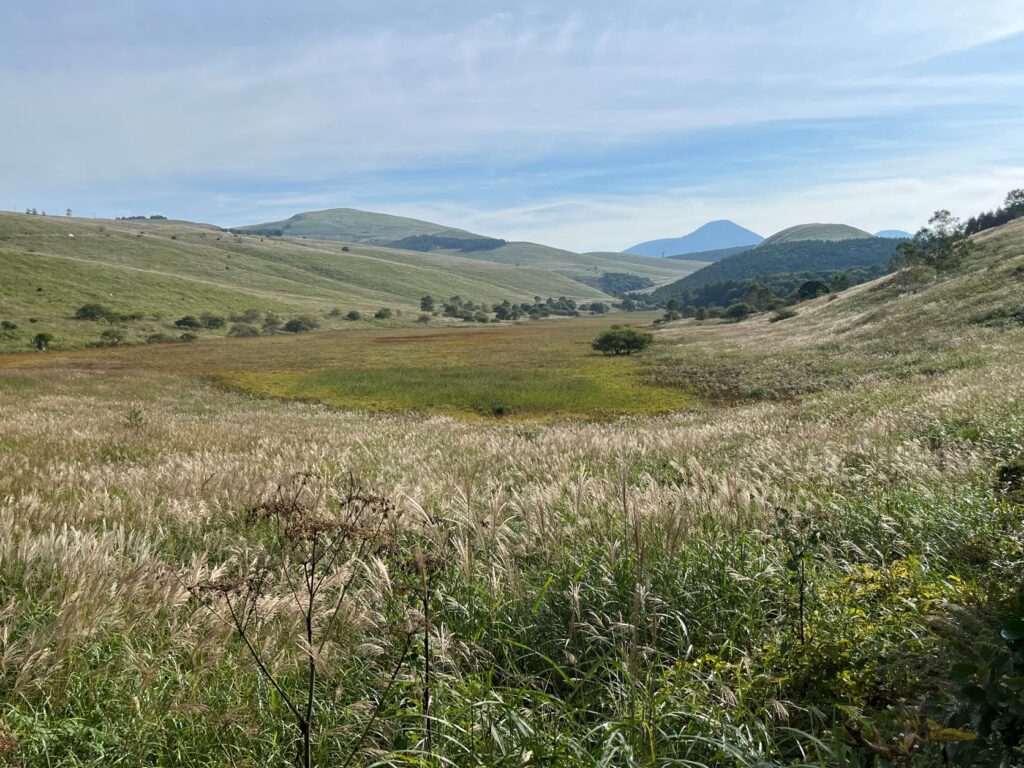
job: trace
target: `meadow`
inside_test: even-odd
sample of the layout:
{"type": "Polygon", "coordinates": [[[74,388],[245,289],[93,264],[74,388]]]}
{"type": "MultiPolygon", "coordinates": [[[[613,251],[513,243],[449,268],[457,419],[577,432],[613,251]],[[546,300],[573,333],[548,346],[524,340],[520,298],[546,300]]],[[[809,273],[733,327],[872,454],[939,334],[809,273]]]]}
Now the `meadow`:
{"type": "Polygon", "coordinates": [[[17,765],[712,766],[1016,765],[1020,763],[1024,552],[1024,430],[1023,327],[1016,318],[1024,261],[1024,227],[1010,226],[979,239],[979,253],[954,276],[901,273],[799,306],[797,316],[775,324],[762,317],[736,324],[676,322],[657,329],[655,346],[636,359],[604,359],[585,346],[607,319],[551,320],[497,328],[397,330],[6,356],[0,361],[0,758],[17,765]],[[524,404],[499,395],[504,381],[536,391],[524,404]],[[579,400],[593,413],[564,409],[579,400]]]}

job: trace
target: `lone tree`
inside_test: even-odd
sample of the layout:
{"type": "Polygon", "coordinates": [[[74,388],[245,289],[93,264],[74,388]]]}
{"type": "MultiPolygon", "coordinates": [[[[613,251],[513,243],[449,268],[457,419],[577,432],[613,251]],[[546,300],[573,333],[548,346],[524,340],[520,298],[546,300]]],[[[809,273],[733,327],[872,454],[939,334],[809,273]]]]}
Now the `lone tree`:
{"type": "Polygon", "coordinates": [[[956,268],[971,251],[973,244],[966,233],[965,225],[947,210],[943,209],[935,212],[928,222],[928,226],[922,228],[917,232],[912,240],[901,243],[897,248],[891,263],[892,267],[898,269],[910,266],[924,266],[933,268],[938,272],[945,272],[956,268]]]}
{"type": "Polygon", "coordinates": [[[816,298],[822,295],[830,293],[830,289],[828,285],[822,281],[817,279],[812,279],[804,282],[797,290],[797,296],[800,301],[804,301],[816,298]]]}
{"type": "Polygon", "coordinates": [[[431,295],[427,294],[422,297],[420,301],[420,307],[422,312],[427,313],[433,312],[435,308],[435,301],[431,295]]]}
{"type": "Polygon", "coordinates": [[[594,350],[606,355],[628,355],[643,350],[653,342],[653,334],[622,326],[613,326],[611,329],[601,334],[591,345],[594,350]]]}
{"type": "Polygon", "coordinates": [[[39,351],[46,351],[54,339],[54,335],[44,332],[36,334],[33,339],[33,346],[39,351]]]}
{"type": "Polygon", "coordinates": [[[316,319],[309,316],[299,316],[289,320],[285,324],[283,328],[287,333],[303,333],[311,331],[320,326],[316,319]]]}
{"type": "Polygon", "coordinates": [[[743,302],[737,302],[728,307],[723,314],[723,317],[739,322],[745,319],[749,316],[754,313],[755,309],[748,304],[743,302]]]}

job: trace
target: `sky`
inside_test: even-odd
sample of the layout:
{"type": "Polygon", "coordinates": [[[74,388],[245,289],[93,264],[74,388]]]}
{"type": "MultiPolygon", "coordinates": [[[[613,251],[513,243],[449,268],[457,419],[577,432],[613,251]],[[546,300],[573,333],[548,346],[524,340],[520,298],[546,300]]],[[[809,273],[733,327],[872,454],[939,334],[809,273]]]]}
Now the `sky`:
{"type": "Polygon", "coordinates": [[[841,222],[867,229],[916,229],[939,207],[965,217],[997,206],[1010,189],[1024,186],[1024,0],[720,0],[572,0],[502,3],[485,0],[292,0],[288,3],[259,0],[102,0],[0,0],[0,210],[38,209],[104,217],[151,213],[230,226],[272,221],[306,210],[353,207],[421,218],[506,239],[529,240],[576,250],[621,250],[640,241],[684,234],[711,219],[729,218],[764,235],[805,221],[841,222]]]}

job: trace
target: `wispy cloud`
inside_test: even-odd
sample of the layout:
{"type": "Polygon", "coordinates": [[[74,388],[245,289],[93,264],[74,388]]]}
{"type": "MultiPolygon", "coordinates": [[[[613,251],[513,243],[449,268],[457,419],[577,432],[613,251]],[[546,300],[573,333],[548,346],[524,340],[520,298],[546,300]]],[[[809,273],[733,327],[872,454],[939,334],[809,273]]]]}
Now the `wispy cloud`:
{"type": "MultiPolygon", "coordinates": [[[[285,14],[276,2],[177,3],[172,10],[120,0],[92,8],[50,0],[13,9],[0,50],[0,84],[10,109],[0,125],[0,167],[0,205],[68,206],[120,213],[143,200],[167,204],[170,214],[235,222],[286,215],[308,204],[435,210],[508,233],[557,238],[561,246],[606,247],[679,232],[705,209],[740,218],[719,205],[741,203],[735,189],[746,183],[759,211],[780,211],[778,220],[752,214],[768,230],[810,216],[783,216],[777,200],[810,201],[848,182],[983,176],[1023,155],[1024,141],[1005,125],[1024,95],[1024,21],[1017,0],[984,3],[867,0],[856,4],[740,0],[712,9],[704,2],[518,4],[513,13],[494,3],[445,0],[435,4],[298,2],[285,14]],[[652,200],[664,201],[664,228],[640,233],[662,219],[645,213],[652,200]],[[704,204],[677,191],[694,188],[704,204]]],[[[862,204],[840,219],[869,214],[862,204]]],[[[902,213],[880,223],[903,226],[902,213]]]]}

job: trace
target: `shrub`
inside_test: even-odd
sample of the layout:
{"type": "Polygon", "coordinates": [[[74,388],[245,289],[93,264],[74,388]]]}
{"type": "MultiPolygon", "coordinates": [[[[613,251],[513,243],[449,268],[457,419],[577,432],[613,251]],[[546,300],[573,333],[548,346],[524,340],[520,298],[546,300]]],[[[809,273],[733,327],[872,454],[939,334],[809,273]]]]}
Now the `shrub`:
{"type": "Polygon", "coordinates": [[[117,346],[123,343],[125,339],[125,333],[116,329],[106,329],[100,335],[100,341],[103,346],[117,346]]]}
{"type": "Polygon", "coordinates": [[[227,335],[229,336],[241,338],[248,338],[260,336],[260,329],[253,324],[239,323],[232,326],[227,335]]]}
{"type": "Polygon", "coordinates": [[[163,333],[155,333],[146,337],[146,343],[149,344],[168,343],[176,340],[174,338],[163,333]]]}
{"type": "Polygon", "coordinates": [[[117,315],[111,310],[103,305],[96,303],[87,303],[78,308],[75,312],[73,319],[91,321],[108,320],[117,315]]]}
{"type": "Polygon", "coordinates": [[[202,327],[202,323],[196,316],[188,315],[180,318],[175,321],[174,325],[179,328],[192,330],[196,330],[202,327]]]}
{"type": "Polygon", "coordinates": [[[825,294],[830,293],[829,286],[821,280],[814,279],[808,280],[801,284],[797,291],[797,298],[801,301],[811,300],[825,294]]]}
{"type": "Polygon", "coordinates": [[[226,324],[226,319],[222,316],[209,313],[204,313],[199,317],[203,327],[209,329],[218,329],[223,328],[226,324]]]}
{"type": "Polygon", "coordinates": [[[360,312],[355,310],[351,310],[345,316],[347,320],[352,321],[356,321],[360,320],[362,316],[360,312]]]}
{"type": "Polygon", "coordinates": [[[394,313],[392,309],[385,307],[380,307],[374,315],[374,319],[388,319],[392,317],[394,313]]]}
{"type": "Polygon", "coordinates": [[[51,343],[52,343],[55,337],[51,334],[46,332],[42,332],[36,334],[33,338],[33,346],[40,351],[46,351],[51,343]]]}
{"type": "Polygon", "coordinates": [[[732,305],[725,310],[722,316],[729,319],[739,322],[745,319],[754,313],[754,308],[744,302],[739,302],[732,305]]]}
{"type": "Polygon", "coordinates": [[[769,322],[773,323],[794,317],[798,314],[794,309],[783,307],[777,311],[769,318],[769,322]]]}
{"type": "Polygon", "coordinates": [[[429,323],[431,320],[431,315],[423,313],[419,316],[417,320],[418,323],[425,324],[429,323]]]}
{"type": "Polygon", "coordinates": [[[614,326],[609,330],[603,333],[591,343],[592,349],[606,355],[630,355],[634,352],[643,350],[653,342],[653,334],[621,326],[614,326]]]}
{"type": "Polygon", "coordinates": [[[192,333],[187,332],[180,335],[179,339],[184,342],[192,342],[198,339],[198,336],[192,333]]]}
{"type": "Polygon", "coordinates": [[[229,316],[230,321],[236,323],[257,323],[262,319],[263,314],[260,310],[254,309],[248,309],[241,313],[234,313],[229,316]]]}
{"type": "Polygon", "coordinates": [[[341,309],[337,308],[334,308],[326,313],[326,317],[330,318],[334,318],[341,317],[343,313],[341,309]]]}
{"type": "Polygon", "coordinates": [[[0,330],[7,331],[14,331],[19,327],[14,323],[5,319],[4,321],[0,322],[0,330]]]}
{"type": "Polygon", "coordinates": [[[283,324],[282,319],[273,314],[268,314],[264,319],[262,326],[262,331],[264,334],[271,335],[280,330],[283,324]]]}
{"type": "Polygon", "coordinates": [[[319,327],[319,322],[314,318],[307,316],[300,316],[289,320],[282,329],[290,333],[303,333],[311,331],[319,327]]]}

